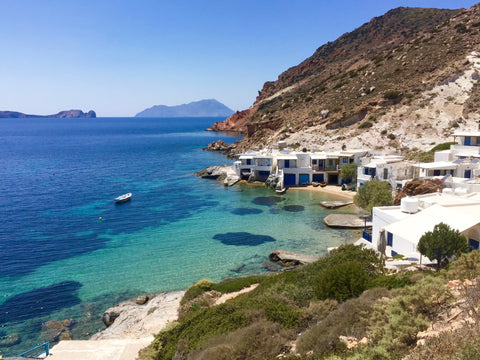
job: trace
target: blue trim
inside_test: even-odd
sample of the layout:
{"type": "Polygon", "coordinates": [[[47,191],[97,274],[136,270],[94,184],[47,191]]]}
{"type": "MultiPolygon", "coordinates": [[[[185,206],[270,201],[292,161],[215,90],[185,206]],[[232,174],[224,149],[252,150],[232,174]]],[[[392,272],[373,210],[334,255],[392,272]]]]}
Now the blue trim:
{"type": "Polygon", "coordinates": [[[387,246],[391,246],[392,248],[393,244],[393,234],[388,232],[387,233],[387,246]]]}

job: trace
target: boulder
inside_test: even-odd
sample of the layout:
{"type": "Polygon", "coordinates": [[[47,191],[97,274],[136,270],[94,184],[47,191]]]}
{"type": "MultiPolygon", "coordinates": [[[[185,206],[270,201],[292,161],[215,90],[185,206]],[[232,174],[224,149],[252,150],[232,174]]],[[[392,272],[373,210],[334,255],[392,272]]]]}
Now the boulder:
{"type": "Polygon", "coordinates": [[[320,205],[326,208],[333,209],[349,205],[353,204],[353,201],[322,201],[321,200],[320,205]]]}
{"type": "Polygon", "coordinates": [[[142,305],[146,304],[149,300],[149,296],[147,295],[141,295],[137,297],[135,301],[137,305],[142,305]]]}
{"type": "Polygon", "coordinates": [[[121,313],[114,308],[110,308],[112,309],[109,309],[103,314],[101,319],[106,326],[107,327],[111,326],[114,323],[115,319],[119,317],[121,313]]]}

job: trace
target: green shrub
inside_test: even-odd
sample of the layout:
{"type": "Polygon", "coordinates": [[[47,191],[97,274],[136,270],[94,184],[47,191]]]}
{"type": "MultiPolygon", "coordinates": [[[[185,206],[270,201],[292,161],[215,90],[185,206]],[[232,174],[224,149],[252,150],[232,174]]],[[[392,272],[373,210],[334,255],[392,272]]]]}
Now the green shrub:
{"type": "Polygon", "coordinates": [[[386,135],[388,131],[385,129],[383,130],[382,130],[380,134],[382,135],[386,135]]]}
{"type": "Polygon", "coordinates": [[[223,293],[229,293],[239,291],[253,284],[260,283],[266,279],[266,275],[256,275],[252,276],[243,277],[235,278],[229,278],[224,280],[219,283],[213,284],[210,289],[223,293]]]}
{"type": "Polygon", "coordinates": [[[365,290],[370,279],[369,275],[360,262],[354,261],[349,261],[347,262],[338,263],[323,270],[319,275],[317,279],[317,285],[315,289],[316,294],[319,299],[335,299],[338,301],[344,301],[350,298],[358,296],[365,290]]]}
{"type": "Polygon", "coordinates": [[[480,275],[480,253],[477,249],[469,253],[463,254],[449,265],[447,273],[447,277],[450,279],[458,279],[462,280],[469,279],[474,279],[480,275]]]}
{"type": "Polygon", "coordinates": [[[389,133],[387,137],[391,140],[395,140],[396,138],[396,137],[393,133],[389,133]]]}
{"type": "Polygon", "coordinates": [[[384,98],[387,100],[393,100],[397,99],[401,96],[401,92],[400,91],[392,90],[391,91],[387,91],[384,95],[384,98]]]}
{"type": "Polygon", "coordinates": [[[370,121],[366,121],[362,123],[357,127],[360,129],[364,129],[372,127],[373,125],[370,121]]]}
{"type": "Polygon", "coordinates": [[[261,358],[274,357],[281,353],[283,345],[287,342],[291,332],[282,329],[275,324],[264,320],[260,320],[246,327],[227,334],[220,334],[208,340],[207,344],[200,350],[196,350],[189,354],[189,359],[227,360],[259,359],[261,358]]]}
{"type": "Polygon", "coordinates": [[[378,287],[387,289],[402,288],[408,285],[412,284],[411,276],[413,275],[410,273],[401,273],[403,274],[384,275],[374,279],[369,282],[367,288],[374,288],[378,287]]]}

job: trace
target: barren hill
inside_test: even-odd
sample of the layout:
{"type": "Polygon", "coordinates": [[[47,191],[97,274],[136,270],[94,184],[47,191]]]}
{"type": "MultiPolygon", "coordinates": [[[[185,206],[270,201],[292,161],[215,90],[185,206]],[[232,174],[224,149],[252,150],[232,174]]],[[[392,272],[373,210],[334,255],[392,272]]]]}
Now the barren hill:
{"type": "Polygon", "coordinates": [[[345,144],[347,148],[360,147],[376,149],[397,150],[407,153],[413,150],[430,148],[435,144],[451,140],[450,134],[456,130],[477,130],[480,117],[478,112],[480,93],[478,83],[480,64],[480,4],[466,10],[448,10],[417,8],[398,8],[372,20],[353,31],[343,35],[335,41],[321,46],[310,58],[280,74],[277,81],[265,83],[254,104],[248,109],[233,115],[224,122],[215,124],[210,130],[227,130],[244,131],[247,135],[240,145],[238,150],[269,145],[280,140],[310,149],[337,148],[345,144]]]}

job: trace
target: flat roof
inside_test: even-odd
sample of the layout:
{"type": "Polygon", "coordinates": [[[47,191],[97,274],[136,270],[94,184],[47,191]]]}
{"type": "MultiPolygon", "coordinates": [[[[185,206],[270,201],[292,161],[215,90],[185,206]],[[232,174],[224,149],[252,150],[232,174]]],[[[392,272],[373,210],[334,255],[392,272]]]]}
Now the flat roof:
{"type": "Polygon", "coordinates": [[[414,164],[412,166],[424,169],[446,169],[448,170],[452,169],[456,169],[457,165],[450,162],[442,161],[437,162],[414,164]]]}
{"type": "Polygon", "coordinates": [[[454,136],[480,136],[480,132],[457,132],[452,135],[454,136]]]}
{"type": "Polygon", "coordinates": [[[384,227],[385,231],[398,236],[414,244],[417,244],[421,236],[430,231],[438,224],[442,222],[461,232],[466,230],[480,223],[480,215],[476,209],[478,205],[472,207],[446,207],[439,205],[434,205],[424,210],[384,227]]]}

